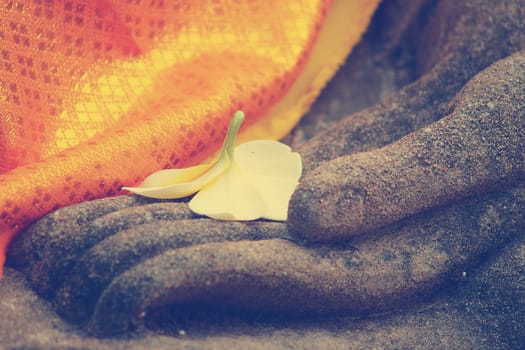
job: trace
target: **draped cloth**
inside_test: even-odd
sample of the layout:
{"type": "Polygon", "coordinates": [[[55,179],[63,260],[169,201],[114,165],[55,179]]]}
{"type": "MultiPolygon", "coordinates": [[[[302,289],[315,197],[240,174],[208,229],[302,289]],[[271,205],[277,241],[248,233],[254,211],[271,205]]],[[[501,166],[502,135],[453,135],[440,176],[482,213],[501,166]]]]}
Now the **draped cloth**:
{"type": "Polygon", "coordinates": [[[247,116],[241,139],[266,138],[278,139],[290,131],[362,35],[377,4],[378,0],[300,0],[296,1],[206,0],[43,0],[9,1],[0,4],[0,275],[8,244],[14,235],[40,217],[60,207],[87,200],[120,194],[122,185],[135,186],[147,175],[162,168],[176,168],[197,164],[214,153],[219,147],[233,112],[241,108],[247,116]]]}

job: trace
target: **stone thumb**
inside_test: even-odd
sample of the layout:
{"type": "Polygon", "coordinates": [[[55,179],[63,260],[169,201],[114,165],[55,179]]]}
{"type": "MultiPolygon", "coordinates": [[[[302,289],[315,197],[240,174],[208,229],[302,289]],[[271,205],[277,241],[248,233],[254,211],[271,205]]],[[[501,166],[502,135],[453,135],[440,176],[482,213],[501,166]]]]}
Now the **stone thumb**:
{"type": "Polygon", "coordinates": [[[497,62],[470,80],[451,102],[449,115],[434,123],[382,148],[371,151],[339,157],[320,166],[305,176],[291,198],[288,216],[288,223],[290,230],[306,240],[317,241],[341,239],[371,231],[432,207],[443,205],[515,183],[523,179],[525,171],[525,90],[525,55],[521,53],[497,62]]]}

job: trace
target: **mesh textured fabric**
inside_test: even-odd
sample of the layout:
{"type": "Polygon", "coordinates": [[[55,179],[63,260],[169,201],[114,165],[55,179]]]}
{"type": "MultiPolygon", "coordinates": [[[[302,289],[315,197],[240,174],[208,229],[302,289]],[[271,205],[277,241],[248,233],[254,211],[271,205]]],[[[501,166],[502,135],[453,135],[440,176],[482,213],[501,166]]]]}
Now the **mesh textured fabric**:
{"type": "Polygon", "coordinates": [[[147,175],[162,168],[184,167],[197,163],[212,154],[220,144],[233,112],[241,108],[247,115],[245,128],[249,128],[285,95],[307,62],[331,5],[331,0],[264,1],[252,0],[110,0],[29,0],[25,1],[3,1],[0,5],[0,270],[7,244],[14,235],[34,220],[59,207],[86,200],[119,194],[122,185],[136,185],[147,175]]]}

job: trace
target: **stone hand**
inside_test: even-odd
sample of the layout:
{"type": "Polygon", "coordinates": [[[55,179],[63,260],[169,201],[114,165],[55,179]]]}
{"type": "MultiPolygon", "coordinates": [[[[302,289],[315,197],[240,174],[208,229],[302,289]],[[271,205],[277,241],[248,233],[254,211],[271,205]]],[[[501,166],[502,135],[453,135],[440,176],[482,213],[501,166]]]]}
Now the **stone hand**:
{"type": "MultiPolygon", "coordinates": [[[[407,41],[416,53],[408,64],[419,72],[419,78],[372,107],[344,118],[327,130],[310,139],[299,149],[310,172],[305,176],[291,201],[289,220],[291,229],[306,240],[315,241],[343,239],[381,227],[432,207],[443,205],[520,182],[523,177],[524,131],[524,64],[523,51],[505,59],[509,55],[524,49],[525,39],[521,17],[523,12],[507,1],[491,9],[488,2],[467,3],[463,9],[441,3],[432,13],[425,24],[415,24],[402,39],[390,34],[377,40],[386,49],[391,42],[397,51],[376,54],[365,45],[366,55],[356,55],[356,69],[348,71],[359,88],[372,84],[355,71],[378,71],[377,75],[388,75],[389,69],[368,62],[383,62],[385,57],[400,56],[407,41]],[[451,21],[460,12],[462,17],[451,21]]],[[[425,5],[421,2],[400,11],[410,17],[416,7],[425,5]]],[[[401,72],[408,65],[394,59],[401,72]]],[[[407,19],[400,15],[399,22],[405,23],[407,19]]],[[[337,81],[338,91],[345,91],[337,81]]],[[[398,33],[395,28],[386,33],[398,33]]],[[[350,96],[361,94],[350,91],[350,96]]]]}
{"type": "MultiPolygon", "coordinates": [[[[444,205],[507,186],[512,186],[524,179],[525,169],[525,54],[518,53],[491,66],[470,80],[450,102],[446,115],[441,119],[381,148],[340,157],[322,164],[303,178],[291,201],[289,219],[290,228],[306,240],[315,241],[342,239],[374,230],[430,208],[444,205]]],[[[317,140],[316,145],[332,138],[329,130],[317,140]]]]}
{"type": "Polygon", "coordinates": [[[192,219],[184,203],[146,203],[133,197],[124,197],[93,202],[60,210],[41,220],[16,242],[11,251],[10,265],[26,273],[38,292],[53,302],[61,316],[72,322],[85,325],[93,335],[108,336],[128,333],[148,327],[161,327],[166,330],[188,329],[187,318],[201,317],[200,325],[212,315],[277,315],[281,317],[347,315],[363,315],[391,310],[407,303],[428,300],[444,282],[456,279],[483,255],[520,234],[524,220],[522,207],[525,199],[525,188],[520,186],[494,195],[475,198],[462,203],[436,209],[351,241],[339,242],[335,245],[309,245],[291,240],[285,224],[266,222],[242,223],[192,219]]]}
{"type": "MultiPolygon", "coordinates": [[[[524,222],[525,189],[523,185],[524,117],[524,49],[522,10],[507,8],[511,3],[482,1],[476,6],[466,2],[459,18],[454,17],[453,2],[443,1],[435,8],[421,0],[412,12],[406,10],[408,29],[426,37],[415,42],[404,32],[397,37],[399,47],[408,41],[416,58],[410,64],[414,81],[374,106],[340,120],[330,128],[299,146],[307,171],[291,201],[288,223],[260,222],[220,222],[195,217],[182,202],[156,202],[131,196],[94,201],[56,211],[39,221],[13,243],[7,263],[25,273],[38,292],[51,301],[64,318],[85,326],[93,334],[107,336],[160,327],[174,330],[199,311],[204,319],[213,314],[294,316],[364,315],[391,310],[410,303],[427,300],[446,282],[462,278],[464,272],[482,257],[519,235],[524,222]],[[410,15],[425,14],[425,23],[411,19],[410,15]]],[[[389,51],[379,44],[379,52],[389,51]]]]}

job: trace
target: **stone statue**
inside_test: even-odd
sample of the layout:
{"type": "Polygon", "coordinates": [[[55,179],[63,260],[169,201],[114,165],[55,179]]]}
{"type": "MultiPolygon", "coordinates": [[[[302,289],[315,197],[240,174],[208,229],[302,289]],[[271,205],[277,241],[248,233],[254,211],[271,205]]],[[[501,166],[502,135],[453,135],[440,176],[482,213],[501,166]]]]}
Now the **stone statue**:
{"type": "MultiPolygon", "coordinates": [[[[58,336],[60,345],[105,348],[116,344],[135,349],[184,347],[241,349],[251,346],[265,348],[441,348],[521,348],[525,346],[525,249],[524,230],[525,187],[525,1],[519,0],[417,1],[383,1],[366,35],[298,128],[286,140],[303,156],[306,171],[290,203],[288,222],[219,222],[194,216],[183,201],[158,201],[128,196],[93,201],[55,211],[32,226],[13,243],[6,265],[24,273],[40,297],[50,301],[62,319],[87,333],[79,336],[64,325],[58,336]],[[123,335],[141,335],[132,339],[103,339],[123,335]]],[[[17,280],[10,268],[6,281],[17,280]]],[[[53,343],[33,341],[43,348],[53,343]]]]}

